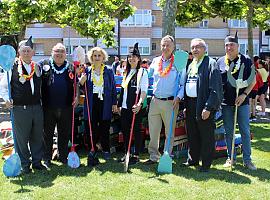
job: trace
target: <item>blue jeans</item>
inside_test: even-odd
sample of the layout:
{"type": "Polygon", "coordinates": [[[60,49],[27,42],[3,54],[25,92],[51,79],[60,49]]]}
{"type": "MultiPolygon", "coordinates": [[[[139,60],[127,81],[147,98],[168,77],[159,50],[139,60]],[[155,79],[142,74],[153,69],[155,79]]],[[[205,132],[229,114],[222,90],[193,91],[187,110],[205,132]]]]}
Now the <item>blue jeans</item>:
{"type": "MultiPolygon", "coordinates": [[[[238,125],[241,136],[242,144],[243,155],[243,159],[244,163],[251,161],[251,144],[249,120],[249,105],[243,105],[239,107],[238,106],[237,121],[238,125]]],[[[225,105],[227,106],[222,106],[222,110],[224,126],[226,134],[227,153],[229,158],[231,158],[232,140],[233,135],[234,117],[234,113],[235,107],[233,106],[229,106],[225,105]]],[[[236,151],[234,151],[234,159],[236,159],[236,151]]]]}

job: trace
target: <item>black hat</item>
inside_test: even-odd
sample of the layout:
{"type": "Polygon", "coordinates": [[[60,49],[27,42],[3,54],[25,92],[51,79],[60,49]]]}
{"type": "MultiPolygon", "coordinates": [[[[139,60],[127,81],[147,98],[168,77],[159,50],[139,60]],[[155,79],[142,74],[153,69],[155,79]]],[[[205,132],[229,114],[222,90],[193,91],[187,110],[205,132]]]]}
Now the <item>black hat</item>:
{"type": "Polygon", "coordinates": [[[28,40],[24,40],[19,43],[19,48],[26,46],[27,46],[33,49],[33,47],[32,36],[30,36],[28,40]]]}
{"type": "Polygon", "coordinates": [[[227,36],[224,41],[225,44],[231,42],[239,44],[238,43],[238,37],[237,33],[238,33],[237,30],[234,37],[232,36],[227,36]]]}
{"type": "Polygon", "coordinates": [[[138,46],[138,43],[135,43],[133,48],[131,50],[130,48],[129,55],[135,55],[139,57],[140,59],[140,54],[138,46]]]}

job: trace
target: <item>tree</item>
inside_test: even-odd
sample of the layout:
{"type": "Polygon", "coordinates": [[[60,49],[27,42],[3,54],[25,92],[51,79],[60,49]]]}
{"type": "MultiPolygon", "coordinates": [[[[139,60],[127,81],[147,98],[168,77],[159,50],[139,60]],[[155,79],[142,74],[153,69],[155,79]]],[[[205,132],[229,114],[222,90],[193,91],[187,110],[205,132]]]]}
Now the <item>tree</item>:
{"type": "MultiPolygon", "coordinates": [[[[243,19],[247,20],[248,24],[248,32],[249,42],[248,48],[250,57],[253,57],[253,37],[252,28],[258,26],[262,29],[265,29],[269,27],[270,11],[270,4],[269,0],[229,0],[225,1],[221,0],[208,0],[204,1],[200,0],[178,0],[176,9],[175,20],[168,21],[167,23],[171,23],[172,26],[176,21],[178,25],[184,26],[193,22],[197,22],[203,19],[208,18],[213,18],[218,17],[236,19],[243,19]]],[[[160,4],[164,12],[170,12],[174,10],[170,8],[170,11],[165,5],[166,0],[161,0],[160,4]]],[[[168,24],[165,28],[170,26],[168,24]]],[[[163,31],[166,32],[166,30],[163,31]]]]}
{"type": "Polygon", "coordinates": [[[130,4],[130,0],[38,0],[34,1],[30,0],[2,0],[0,3],[0,34],[7,34],[20,33],[20,39],[23,38],[26,28],[29,24],[36,23],[45,23],[45,22],[58,24],[63,27],[66,26],[70,26],[78,32],[81,36],[91,37],[95,40],[102,38],[104,43],[108,46],[114,46],[114,36],[113,29],[115,25],[115,18],[122,20],[126,18],[134,12],[133,8],[130,4]]]}

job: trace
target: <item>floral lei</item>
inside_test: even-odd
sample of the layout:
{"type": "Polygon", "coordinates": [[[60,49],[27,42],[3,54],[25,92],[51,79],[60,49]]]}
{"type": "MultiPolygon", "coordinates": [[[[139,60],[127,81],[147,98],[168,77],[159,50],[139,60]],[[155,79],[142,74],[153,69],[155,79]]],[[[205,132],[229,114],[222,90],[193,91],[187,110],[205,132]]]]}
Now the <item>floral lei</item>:
{"type": "Polygon", "coordinates": [[[103,75],[105,66],[103,63],[101,66],[100,73],[100,77],[99,81],[96,80],[94,71],[95,69],[95,67],[93,63],[91,66],[92,70],[91,71],[91,80],[95,86],[100,86],[98,87],[102,86],[103,82],[103,75]]]}
{"type": "Polygon", "coordinates": [[[165,70],[162,70],[162,62],[163,54],[158,64],[159,65],[158,70],[160,76],[163,77],[167,76],[170,71],[171,71],[173,63],[174,63],[174,55],[172,54],[170,63],[168,63],[170,64],[163,69],[165,70]]]}
{"type": "Polygon", "coordinates": [[[64,68],[60,70],[57,70],[54,65],[53,59],[51,57],[50,59],[50,63],[52,68],[56,74],[61,74],[68,68],[69,64],[67,61],[66,64],[64,68]]]}
{"type": "MultiPolygon", "coordinates": [[[[235,67],[233,71],[232,70],[231,74],[235,74],[240,68],[241,60],[239,53],[238,55],[238,59],[235,65],[235,67]]],[[[225,60],[224,61],[226,65],[225,69],[228,70],[230,66],[229,65],[229,61],[227,53],[225,56],[225,60]]]]}
{"type": "Polygon", "coordinates": [[[18,70],[19,76],[20,78],[26,80],[24,81],[28,80],[27,81],[31,79],[33,76],[35,72],[35,65],[34,61],[32,61],[30,62],[31,70],[30,74],[28,75],[24,74],[22,69],[23,63],[22,59],[20,58],[19,57],[18,66],[18,70]]]}

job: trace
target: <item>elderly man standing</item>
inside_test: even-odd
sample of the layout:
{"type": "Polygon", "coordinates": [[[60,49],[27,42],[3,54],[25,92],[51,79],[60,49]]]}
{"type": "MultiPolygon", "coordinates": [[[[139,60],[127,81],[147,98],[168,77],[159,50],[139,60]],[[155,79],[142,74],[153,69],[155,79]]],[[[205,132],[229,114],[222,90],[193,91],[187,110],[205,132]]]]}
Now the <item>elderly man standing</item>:
{"type": "MultiPolygon", "coordinates": [[[[226,55],[220,58],[217,63],[222,73],[223,86],[224,94],[224,100],[222,104],[222,110],[223,116],[224,126],[226,133],[226,138],[228,158],[225,163],[223,167],[231,167],[232,164],[230,158],[231,158],[232,140],[233,135],[234,119],[235,105],[239,106],[238,107],[237,120],[242,141],[243,157],[244,166],[251,170],[256,170],[255,166],[251,160],[251,148],[249,118],[249,100],[248,96],[252,89],[255,84],[255,79],[250,85],[239,90],[239,94],[240,95],[236,96],[236,88],[231,85],[228,80],[227,76],[227,72],[232,62],[234,67],[231,73],[234,78],[238,79],[241,64],[244,64],[243,81],[247,80],[251,73],[251,69],[252,63],[251,59],[239,53],[238,50],[239,47],[237,34],[236,32],[235,36],[229,36],[225,38],[225,47],[226,55]]],[[[234,160],[236,160],[236,153],[234,156],[234,160]]]]}
{"type": "Polygon", "coordinates": [[[57,138],[58,148],[58,157],[61,163],[65,164],[67,163],[68,149],[68,144],[69,138],[71,134],[72,124],[72,116],[73,94],[74,89],[73,86],[75,76],[73,67],[66,59],[66,49],[64,45],[59,43],[53,47],[52,51],[52,55],[50,59],[41,61],[39,64],[41,65],[43,71],[42,80],[42,98],[44,114],[44,154],[43,161],[44,159],[44,164],[50,167],[52,157],[53,139],[54,134],[55,126],[57,126],[58,139],[57,138]]]}
{"type": "Polygon", "coordinates": [[[6,103],[7,107],[12,108],[14,115],[14,130],[16,141],[15,145],[22,164],[22,173],[26,174],[30,173],[32,169],[30,167],[32,163],[33,170],[40,170],[47,169],[41,163],[42,158],[43,126],[43,113],[41,105],[41,95],[40,91],[41,85],[41,71],[37,64],[31,59],[34,54],[33,45],[31,38],[20,42],[18,52],[20,57],[16,60],[11,72],[11,77],[10,81],[11,89],[11,94],[12,102],[9,101],[6,76],[1,80],[0,89],[0,93],[6,103]]]}
{"type": "Polygon", "coordinates": [[[186,124],[189,148],[189,156],[184,166],[199,166],[200,158],[202,161],[202,165],[200,169],[201,172],[207,172],[212,164],[212,159],[215,148],[214,130],[215,126],[214,119],[215,113],[219,108],[221,104],[223,95],[222,94],[222,81],[220,72],[214,59],[210,58],[206,53],[206,45],[205,41],[199,38],[196,38],[191,41],[191,51],[193,56],[193,60],[189,65],[186,70],[184,70],[181,76],[181,91],[184,91],[184,97],[186,108],[186,124]]]}
{"type": "MultiPolygon", "coordinates": [[[[165,132],[166,136],[168,136],[170,124],[172,109],[178,110],[179,106],[180,98],[178,97],[174,98],[175,83],[177,85],[177,77],[179,74],[175,67],[174,60],[173,52],[175,47],[174,40],[172,36],[167,35],[161,39],[161,45],[162,55],[154,59],[150,66],[149,76],[153,75],[154,79],[153,86],[153,97],[151,101],[150,106],[148,117],[149,123],[150,141],[148,149],[150,155],[150,159],[145,162],[145,164],[152,164],[157,163],[160,157],[159,146],[160,133],[162,126],[162,121],[164,122],[165,128],[165,132]]],[[[177,112],[175,113],[173,124],[173,134],[171,139],[170,150],[171,152],[173,142],[174,132],[176,121],[176,116],[177,112]]]]}

